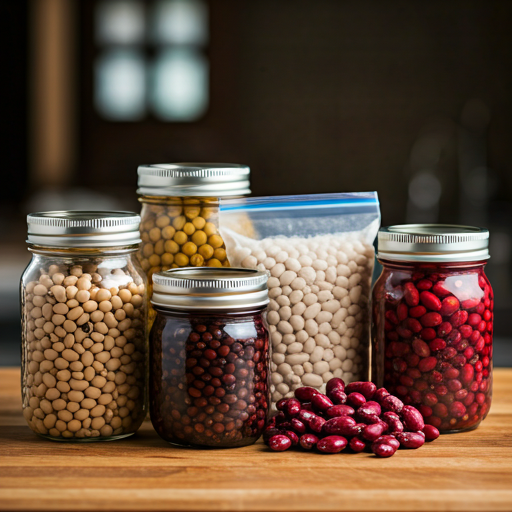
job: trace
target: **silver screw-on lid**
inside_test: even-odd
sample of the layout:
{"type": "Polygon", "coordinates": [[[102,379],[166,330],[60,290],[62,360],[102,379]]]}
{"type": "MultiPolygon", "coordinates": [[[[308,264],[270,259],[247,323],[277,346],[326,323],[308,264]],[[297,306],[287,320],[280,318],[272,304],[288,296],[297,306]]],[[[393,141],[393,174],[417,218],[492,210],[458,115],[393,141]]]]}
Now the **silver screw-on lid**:
{"type": "Polygon", "coordinates": [[[197,268],[179,268],[153,274],[153,294],[151,300],[153,305],[171,309],[189,310],[208,309],[239,309],[251,307],[264,307],[269,302],[267,286],[268,272],[242,268],[233,268],[199,267],[197,268]]]}
{"type": "Polygon", "coordinates": [[[171,196],[182,197],[186,196],[211,197],[241,196],[250,194],[250,170],[248,166],[228,163],[185,163],[142,165],[138,167],[138,188],[137,193],[141,195],[158,196],[171,196]]]}
{"type": "Polygon", "coordinates": [[[410,224],[408,225],[398,225],[381,228],[378,234],[378,258],[386,260],[420,262],[457,262],[480,261],[489,259],[489,230],[476,227],[442,224],[410,224]]]}
{"type": "Polygon", "coordinates": [[[123,211],[53,211],[32,213],[27,216],[28,231],[27,242],[38,246],[53,247],[78,247],[83,248],[116,247],[133,245],[141,242],[139,230],[140,216],[135,213],[123,211]]]}

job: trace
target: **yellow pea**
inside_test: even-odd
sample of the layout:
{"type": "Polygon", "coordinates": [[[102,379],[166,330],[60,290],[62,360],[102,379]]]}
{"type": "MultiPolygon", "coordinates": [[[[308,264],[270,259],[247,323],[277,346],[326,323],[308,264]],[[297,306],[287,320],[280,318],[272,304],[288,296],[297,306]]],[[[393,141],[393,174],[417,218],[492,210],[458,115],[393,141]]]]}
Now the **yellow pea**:
{"type": "Polygon", "coordinates": [[[208,238],[208,243],[215,249],[222,247],[224,244],[222,238],[218,235],[213,235],[208,238]]]}
{"type": "Polygon", "coordinates": [[[149,219],[145,221],[144,220],[143,227],[144,230],[149,232],[151,229],[155,227],[155,223],[154,219],[149,219]]]}
{"type": "Polygon", "coordinates": [[[230,264],[228,259],[227,259],[222,263],[223,267],[230,267],[230,264]]]}
{"type": "Polygon", "coordinates": [[[208,222],[205,224],[204,231],[208,237],[217,233],[217,229],[215,225],[216,224],[210,223],[212,222],[208,222]]]}
{"type": "Polygon", "coordinates": [[[198,230],[191,236],[192,240],[197,246],[201,246],[207,242],[207,235],[203,232],[205,231],[198,230]]]}
{"type": "Polygon", "coordinates": [[[187,242],[188,238],[188,236],[182,231],[177,231],[173,239],[177,244],[182,245],[187,242]]]}
{"type": "Polygon", "coordinates": [[[192,242],[186,242],[182,247],[182,252],[188,256],[190,256],[196,253],[197,251],[197,245],[192,242]]]}
{"type": "Polygon", "coordinates": [[[206,223],[206,220],[202,217],[199,216],[192,220],[192,222],[195,228],[199,230],[199,229],[203,229],[206,223]]]}
{"type": "Polygon", "coordinates": [[[142,252],[144,257],[147,258],[148,258],[154,253],[154,249],[153,244],[149,243],[146,243],[143,248],[142,252]]]}
{"type": "Polygon", "coordinates": [[[196,228],[194,226],[191,222],[188,222],[184,225],[183,230],[186,234],[190,236],[191,235],[195,232],[196,228]]]}
{"type": "Polygon", "coordinates": [[[186,222],[186,220],[185,216],[181,215],[175,218],[174,217],[172,224],[174,228],[178,231],[182,230],[186,222]]]}
{"type": "Polygon", "coordinates": [[[214,250],[210,245],[206,244],[205,244],[198,248],[198,253],[206,260],[210,259],[213,256],[214,250]]]}
{"type": "Polygon", "coordinates": [[[156,219],[156,226],[160,228],[163,228],[169,225],[170,223],[170,219],[168,216],[164,215],[160,216],[156,219]]]}
{"type": "Polygon", "coordinates": [[[172,239],[176,231],[176,229],[172,226],[169,225],[169,226],[164,227],[162,230],[162,236],[165,240],[169,240],[172,239]]]}
{"type": "Polygon", "coordinates": [[[201,215],[204,219],[208,220],[209,219],[215,214],[217,209],[216,208],[206,207],[201,210],[201,215]]]}
{"type": "Polygon", "coordinates": [[[152,254],[154,255],[150,256],[149,260],[148,260],[151,266],[154,267],[160,265],[161,259],[157,254],[152,254]]]}
{"type": "Polygon", "coordinates": [[[203,266],[204,262],[204,258],[202,255],[195,253],[190,259],[190,264],[193,266],[200,267],[198,266],[203,266]]]}
{"type": "Polygon", "coordinates": [[[199,216],[201,209],[199,206],[185,206],[184,209],[185,216],[190,219],[193,219],[199,216]]]}
{"type": "Polygon", "coordinates": [[[216,258],[212,258],[207,262],[207,266],[212,267],[222,267],[222,263],[217,259],[216,258]]]}
{"type": "Polygon", "coordinates": [[[146,232],[144,231],[140,234],[142,242],[148,242],[150,241],[149,236],[150,235],[146,232]]]}
{"type": "Polygon", "coordinates": [[[165,251],[166,253],[175,254],[179,252],[179,245],[173,240],[167,240],[164,245],[165,251]]]}
{"type": "Polygon", "coordinates": [[[174,258],[174,262],[177,266],[182,267],[187,266],[189,262],[189,260],[188,256],[182,253],[177,253],[174,258]]]}
{"type": "Polygon", "coordinates": [[[153,227],[149,232],[149,237],[152,242],[157,242],[161,237],[161,232],[160,228],[156,227],[153,227]]]}
{"type": "Polygon", "coordinates": [[[174,261],[174,255],[169,253],[164,253],[161,257],[161,263],[163,266],[167,266],[171,265],[174,261]]]}
{"type": "Polygon", "coordinates": [[[160,239],[154,246],[154,252],[155,254],[160,256],[161,255],[165,252],[164,246],[165,242],[163,239],[160,239]]]}
{"type": "Polygon", "coordinates": [[[214,250],[214,258],[215,258],[222,262],[226,259],[226,250],[223,248],[218,248],[214,250]]]}
{"type": "Polygon", "coordinates": [[[173,206],[169,206],[168,209],[167,213],[170,218],[171,216],[171,218],[180,216],[183,210],[181,206],[175,205],[173,206]]]}
{"type": "Polygon", "coordinates": [[[147,272],[151,266],[148,260],[147,259],[143,259],[140,263],[144,271],[147,272]]]}

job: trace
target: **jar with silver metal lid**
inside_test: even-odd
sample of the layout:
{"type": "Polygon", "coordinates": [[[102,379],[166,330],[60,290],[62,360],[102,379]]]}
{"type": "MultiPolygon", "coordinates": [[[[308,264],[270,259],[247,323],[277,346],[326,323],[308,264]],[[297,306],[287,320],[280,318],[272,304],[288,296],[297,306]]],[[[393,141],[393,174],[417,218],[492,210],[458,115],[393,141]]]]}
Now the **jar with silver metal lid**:
{"type": "Polygon", "coordinates": [[[265,311],[268,303],[267,273],[255,270],[232,268],[204,268],[195,269],[175,269],[154,274],[154,289],[151,301],[157,314],[150,336],[150,413],[154,428],[163,439],[174,444],[190,446],[234,447],[252,444],[259,438],[265,426],[270,406],[269,367],[269,337],[265,311]]]}
{"type": "Polygon", "coordinates": [[[28,215],[28,246],[32,258],[21,279],[22,367],[22,403],[24,416],[33,432],[50,439],[62,441],[90,441],[118,439],[131,435],[139,428],[146,414],[147,322],[146,276],[136,257],[140,242],[139,226],[141,217],[132,212],[70,211],[50,211],[28,215]]]}
{"type": "Polygon", "coordinates": [[[427,424],[433,425],[442,432],[457,432],[476,428],[489,412],[492,396],[493,308],[495,298],[484,268],[489,257],[488,246],[489,232],[484,229],[464,226],[423,224],[393,226],[381,229],[378,236],[378,258],[384,268],[373,289],[372,318],[372,381],[400,398],[404,404],[414,405],[420,410],[427,424]]]}
{"type": "MultiPolygon", "coordinates": [[[[224,242],[219,233],[218,215],[220,198],[242,196],[250,194],[250,168],[243,165],[220,163],[188,163],[141,165],[138,169],[138,188],[139,200],[142,204],[141,238],[143,243],[138,254],[141,265],[146,272],[151,286],[153,273],[172,268],[209,266],[214,267],[224,267],[229,266],[224,242]]],[[[150,309],[150,319],[154,318],[154,312],[150,309]]]]}

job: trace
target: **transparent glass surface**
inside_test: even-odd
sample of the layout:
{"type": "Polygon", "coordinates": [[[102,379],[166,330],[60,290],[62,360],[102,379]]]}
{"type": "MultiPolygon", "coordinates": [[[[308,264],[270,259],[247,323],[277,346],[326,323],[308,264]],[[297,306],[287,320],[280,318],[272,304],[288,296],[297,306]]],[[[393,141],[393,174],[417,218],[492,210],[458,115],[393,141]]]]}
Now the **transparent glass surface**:
{"type": "Polygon", "coordinates": [[[202,313],[180,314],[159,310],[150,335],[150,404],[151,420],[158,434],[167,441],[177,444],[191,446],[232,447],[252,444],[259,438],[265,426],[270,405],[269,386],[269,345],[267,325],[262,311],[234,314],[218,313],[206,314],[202,313]]]}
{"type": "Polygon", "coordinates": [[[83,254],[71,250],[58,253],[33,249],[33,257],[21,279],[22,358],[22,392],[23,414],[30,428],[38,434],[54,440],[67,441],[91,441],[115,439],[131,435],[139,428],[146,414],[147,324],[146,278],[132,250],[110,254],[94,251],[83,254]]]}
{"type": "Polygon", "coordinates": [[[428,424],[432,424],[443,432],[454,432],[476,428],[488,413],[492,398],[493,309],[494,303],[493,291],[484,271],[485,262],[440,264],[401,264],[382,261],[384,268],[373,289],[372,362],[372,379],[379,387],[384,386],[404,402],[418,407],[428,424]]]}

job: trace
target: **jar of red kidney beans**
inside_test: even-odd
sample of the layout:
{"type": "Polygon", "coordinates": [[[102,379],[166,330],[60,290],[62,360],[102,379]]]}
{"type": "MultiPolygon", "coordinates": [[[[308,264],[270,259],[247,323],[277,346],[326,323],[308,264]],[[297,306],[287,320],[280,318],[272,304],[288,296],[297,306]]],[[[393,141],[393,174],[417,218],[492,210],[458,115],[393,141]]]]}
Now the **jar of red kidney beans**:
{"type": "Polygon", "coordinates": [[[247,269],[203,267],[176,269],[154,274],[152,303],[157,315],[150,336],[150,407],[152,423],[158,434],[166,441],[183,446],[235,447],[252,444],[259,438],[266,424],[270,403],[269,388],[269,337],[265,311],[268,303],[267,272],[247,269]]]}
{"type": "Polygon", "coordinates": [[[414,405],[420,410],[426,422],[446,433],[475,429],[486,416],[491,405],[492,387],[493,292],[484,268],[489,257],[488,246],[489,232],[484,229],[452,225],[423,225],[393,226],[381,229],[378,238],[378,258],[384,268],[373,289],[372,362],[372,380],[379,386],[384,386],[406,404],[414,405]]]}

